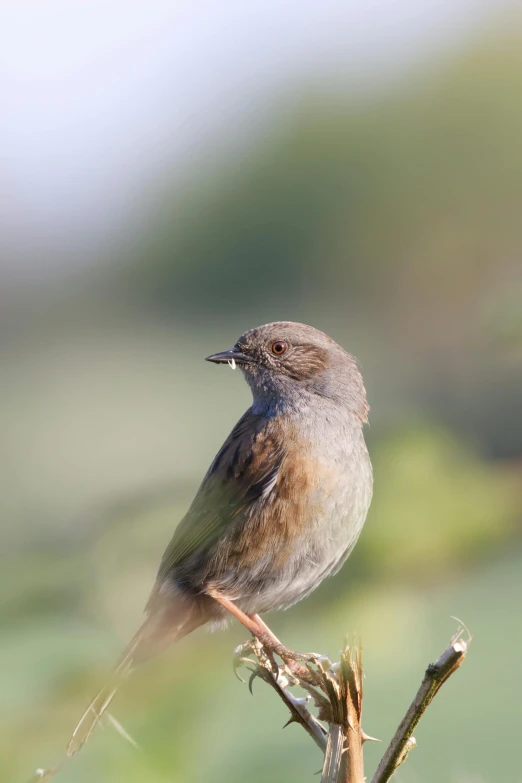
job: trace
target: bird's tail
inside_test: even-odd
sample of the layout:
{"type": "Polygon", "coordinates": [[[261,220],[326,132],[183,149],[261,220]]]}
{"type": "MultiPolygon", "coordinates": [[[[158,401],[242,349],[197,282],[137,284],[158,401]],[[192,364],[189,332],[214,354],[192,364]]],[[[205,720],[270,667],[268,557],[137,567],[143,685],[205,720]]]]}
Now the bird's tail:
{"type": "Polygon", "coordinates": [[[147,618],[126,648],[110,680],[91,702],[83,714],[72,735],[67,748],[67,756],[71,757],[79,751],[88,740],[109,706],[119,686],[137,665],[156,655],[204,623],[206,619],[196,605],[170,599],[168,608],[163,607],[154,612],[147,618]]]}
{"type": "Polygon", "coordinates": [[[147,624],[146,620],[126,649],[110,680],[100,691],[90,703],[73,732],[67,748],[67,756],[71,757],[80,750],[90,737],[110,704],[121,682],[131,672],[134,662],[134,652],[139,643],[139,639],[147,624]]]}

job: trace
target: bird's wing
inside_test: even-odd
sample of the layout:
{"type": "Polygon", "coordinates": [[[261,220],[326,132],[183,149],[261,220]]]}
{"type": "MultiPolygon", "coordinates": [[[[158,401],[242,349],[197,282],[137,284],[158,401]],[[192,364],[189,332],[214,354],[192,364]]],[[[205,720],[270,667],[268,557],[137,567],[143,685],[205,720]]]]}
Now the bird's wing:
{"type": "Polygon", "coordinates": [[[211,546],[225,532],[227,528],[253,501],[270,492],[275,483],[284,453],[282,438],[278,437],[274,421],[253,413],[250,408],[235,426],[211,465],[189,510],[178,526],[161,562],[157,581],[162,580],[168,572],[197,550],[211,546]]]}

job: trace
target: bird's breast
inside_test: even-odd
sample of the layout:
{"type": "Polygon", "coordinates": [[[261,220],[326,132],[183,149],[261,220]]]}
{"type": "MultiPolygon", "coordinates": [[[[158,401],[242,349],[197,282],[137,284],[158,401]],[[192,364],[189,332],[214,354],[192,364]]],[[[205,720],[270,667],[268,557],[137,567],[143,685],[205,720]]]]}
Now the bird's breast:
{"type": "MultiPolygon", "coordinates": [[[[289,606],[310,592],[347,557],[361,530],[371,497],[371,469],[360,423],[336,413],[311,415],[302,413],[299,418],[286,417],[267,419],[256,416],[255,427],[246,428],[248,414],[240,423],[214,462],[208,479],[221,499],[221,506],[226,524],[220,528],[220,535],[204,548],[198,549],[180,565],[174,576],[198,592],[218,591],[235,601],[245,611],[252,613],[289,606]],[[232,500],[223,505],[221,495],[224,491],[232,500]]],[[[205,500],[205,509],[213,498],[205,500]]]]}
{"type": "Polygon", "coordinates": [[[342,549],[351,533],[344,523],[352,514],[358,492],[356,444],[346,434],[337,432],[337,443],[326,442],[322,433],[316,441],[287,426],[283,454],[277,471],[258,502],[252,505],[236,533],[232,554],[241,554],[241,563],[253,568],[268,561],[275,568],[280,568],[302,556],[312,560],[320,560],[333,556],[334,550],[342,549]]]}

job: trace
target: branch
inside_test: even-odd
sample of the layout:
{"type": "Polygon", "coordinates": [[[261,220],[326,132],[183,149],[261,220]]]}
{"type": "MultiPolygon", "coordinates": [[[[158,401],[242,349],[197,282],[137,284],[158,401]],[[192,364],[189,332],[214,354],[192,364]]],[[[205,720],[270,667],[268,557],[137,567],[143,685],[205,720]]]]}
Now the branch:
{"type": "MultiPolygon", "coordinates": [[[[359,647],[345,648],[341,654],[341,662],[333,665],[323,655],[307,665],[309,676],[304,680],[300,673],[302,666],[290,671],[285,666],[275,667],[273,656],[255,639],[236,650],[236,665],[249,664],[252,674],[250,684],[257,675],[270,685],[278,694],[290,711],[291,717],[287,724],[294,722],[299,723],[314,740],[324,753],[321,783],[365,783],[362,747],[365,741],[373,739],[362,730],[361,722],[363,691],[361,651],[359,647]],[[328,734],[323,724],[307,709],[307,699],[293,697],[287,685],[300,685],[312,697],[318,709],[318,718],[330,724],[328,734]],[[240,656],[247,651],[254,654],[257,660],[240,656]]],[[[413,732],[424,713],[443,684],[460,666],[464,660],[471,637],[467,641],[459,640],[460,629],[440,658],[428,667],[420,687],[404,718],[401,722],[370,783],[386,783],[416,745],[413,732]]]]}
{"type": "Polygon", "coordinates": [[[361,722],[362,712],[363,690],[362,654],[360,646],[351,649],[347,648],[341,653],[341,662],[340,681],[343,700],[343,707],[345,738],[345,753],[343,759],[344,763],[341,768],[341,776],[338,776],[338,783],[364,783],[363,744],[367,738],[362,729],[361,722]]]}
{"type": "Polygon", "coordinates": [[[290,711],[291,717],[287,724],[294,722],[299,723],[314,740],[324,753],[321,783],[364,783],[362,745],[369,737],[362,731],[361,724],[363,674],[360,648],[346,648],[341,655],[341,663],[332,665],[326,657],[317,657],[312,664],[295,666],[289,670],[284,666],[274,668],[274,659],[258,640],[254,639],[236,649],[235,668],[247,663],[251,672],[250,685],[255,677],[260,677],[276,691],[290,711]],[[328,734],[320,721],[312,715],[307,706],[307,699],[294,698],[286,686],[289,681],[293,685],[299,685],[309,693],[319,710],[319,717],[329,723],[328,734]],[[256,656],[257,662],[243,656],[245,652],[256,656]],[[301,678],[303,668],[307,677],[301,678]]]}
{"type": "Polygon", "coordinates": [[[454,640],[436,662],[428,667],[420,687],[389,745],[370,783],[387,783],[395,771],[405,760],[409,752],[416,744],[412,734],[424,713],[443,684],[462,664],[466,656],[468,644],[464,640],[458,641],[454,640]]]}
{"type": "Polygon", "coordinates": [[[321,783],[337,783],[341,764],[344,745],[344,735],[343,728],[340,724],[332,723],[330,727],[321,777],[321,783]]]}
{"type": "Polygon", "coordinates": [[[310,711],[307,706],[307,698],[295,698],[290,692],[280,681],[280,677],[267,670],[262,664],[253,670],[253,677],[258,676],[270,685],[278,694],[288,708],[291,714],[290,719],[283,728],[293,723],[298,723],[303,727],[322,751],[325,752],[327,747],[327,733],[323,726],[310,711]]]}
{"type": "MultiPolygon", "coordinates": [[[[324,753],[327,746],[327,732],[321,723],[309,710],[307,704],[308,699],[294,697],[288,689],[287,673],[296,685],[298,681],[290,674],[279,668],[275,672],[273,658],[267,654],[261,643],[256,638],[236,648],[234,658],[234,670],[237,677],[241,680],[237,670],[242,664],[247,664],[251,674],[248,685],[251,692],[254,679],[258,677],[271,686],[289,709],[291,716],[283,728],[292,723],[300,724],[324,753]],[[256,662],[244,655],[254,654],[257,660],[256,662]]],[[[327,700],[310,685],[303,682],[302,686],[306,688],[314,698],[316,704],[321,704],[321,700],[327,705],[327,700]]]]}
{"type": "Polygon", "coordinates": [[[321,783],[364,783],[363,759],[362,746],[366,738],[361,727],[362,700],[363,692],[362,683],[363,679],[361,651],[359,647],[347,648],[341,654],[341,663],[337,666],[323,671],[323,684],[330,700],[331,708],[331,717],[328,744],[323,767],[321,783]]]}

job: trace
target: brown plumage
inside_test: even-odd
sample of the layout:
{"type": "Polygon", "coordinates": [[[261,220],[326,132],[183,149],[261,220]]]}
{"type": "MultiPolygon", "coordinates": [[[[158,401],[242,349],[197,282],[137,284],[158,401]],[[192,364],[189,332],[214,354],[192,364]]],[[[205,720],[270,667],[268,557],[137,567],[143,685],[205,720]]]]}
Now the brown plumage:
{"type": "Polygon", "coordinates": [[[372,481],[371,466],[361,430],[368,411],[364,386],[354,359],[325,334],[302,324],[279,322],[246,332],[232,350],[208,357],[211,362],[238,364],[253,392],[253,404],[235,426],[210,467],[185,517],[179,524],[161,562],[155,584],[146,608],[147,619],[127,648],[111,682],[98,695],[81,719],[68,748],[71,755],[85,742],[115,693],[118,683],[134,666],[158,653],[204,623],[222,624],[232,613],[266,644],[275,649],[280,645],[257,615],[275,608],[286,608],[314,590],[326,575],[336,572],[353,548],[363,524],[371,498],[372,481]]]}

